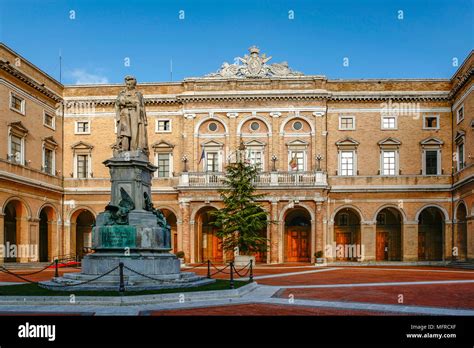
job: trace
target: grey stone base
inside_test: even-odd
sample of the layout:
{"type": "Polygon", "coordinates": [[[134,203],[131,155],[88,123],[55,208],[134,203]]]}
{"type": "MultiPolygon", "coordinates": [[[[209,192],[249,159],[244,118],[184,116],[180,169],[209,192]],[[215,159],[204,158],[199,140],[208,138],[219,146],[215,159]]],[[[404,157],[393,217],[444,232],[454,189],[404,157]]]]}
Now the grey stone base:
{"type": "Polygon", "coordinates": [[[65,274],[61,277],[54,278],[50,281],[40,282],[40,286],[53,290],[62,291],[83,291],[88,290],[101,291],[118,290],[120,282],[120,272],[118,268],[112,272],[96,280],[93,279],[108,272],[123,261],[124,267],[123,272],[126,291],[154,290],[161,289],[195,287],[215,282],[215,279],[208,279],[191,272],[180,272],[180,262],[175,255],[167,253],[142,253],[125,257],[123,254],[103,253],[96,253],[88,255],[82,261],[82,273],[69,273],[65,274]],[[85,284],[73,285],[85,282],[85,284]],[[130,270],[138,272],[138,274],[130,270]]]}
{"type": "MultiPolygon", "coordinates": [[[[122,253],[94,253],[86,256],[82,261],[82,274],[98,276],[107,272],[118,265],[122,261],[125,266],[134,270],[152,277],[159,275],[174,275],[178,277],[180,273],[180,261],[174,254],[166,253],[141,252],[136,254],[132,252],[130,256],[126,256],[122,253]]],[[[135,274],[124,267],[124,275],[133,275],[135,274]]],[[[119,275],[118,269],[111,273],[113,275],[119,275]]]]}

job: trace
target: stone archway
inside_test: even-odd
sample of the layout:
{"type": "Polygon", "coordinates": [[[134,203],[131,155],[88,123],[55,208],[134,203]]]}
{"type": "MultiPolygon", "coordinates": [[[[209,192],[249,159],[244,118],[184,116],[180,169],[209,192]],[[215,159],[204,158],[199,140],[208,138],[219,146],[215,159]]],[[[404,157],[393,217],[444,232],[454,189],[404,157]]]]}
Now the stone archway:
{"type": "Polygon", "coordinates": [[[396,209],[391,207],[383,208],[377,215],[376,220],[376,261],[402,261],[402,220],[403,220],[401,212],[396,209]]]}
{"type": "Polygon", "coordinates": [[[298,207],[288,210],[285,215],[284,222],[285,229],[284,234],[284,262],[311,262],[311,257],[310,253],[311,247],[311,217],[309,213],[306,209],[298,207]]]}
{"type": "Polygon", "coordinates": [[[462,202],[457,206],[456,213],[456,221],[455,225],[456,239],[457,254],[456,259],[461,260],[467,260],[467,246],[468,242],[467,233],[467,209],[464,203],[462,202]]]}
{"type": "Polygon", "coordinates": [[[352,208],[343,208],[338,211],[334,219],[334,236],[336,244],[336,261],[358,261],[359,254],[361,254],[361,218],[357,211],[352,208]]]}
{"type": "Polygon", "coordinates": [[[71,255],[67,256],[74,256],[80,259],[82,259],[86,254],[91,252],[92,242],[92,228],[95,222],[95,218],[92,212],[86,209],[79,209],[71,216],[71,225],[73,228],[71,229],[70,252],[71,255]]]}
{"type": "Polygon", "coordinates": [[[40,262],[47,262],[51,260],[53,255],[52,256],[53,226],[52,226],[54,219],[54,209],[48,206],[46,206],[41,209],[39,216],[39,226],[38,249],[38,258],[40,262]]]}
{"type": "Polygon", "coordinates": [[[197,243],[195,243],[195,254],[197,258],[196,262],[204,262],[208,260],[215,263],[219,263],[224,262],[225,258],[221,239],[216,235],[217,229],[209,223],[214,220],[210,214],[210,212],[217,209],[213,207],[203,207],[195,214],[195,234],[197,243]]]}
{"type": "Polygon", "coordinates": [[[436,207],[427,207],[420,212],[418,219],[418,261],[438,261],[443,260],[444,240],[444,215],[440,209],[436,207]]]}
{"type": "Polygon", "coordinates": [[[171,230],[171,244],[172,250],[171,252],[176,254],[179,250],[178,241],[177,222],[177,218],[174,212],[168,209],[164,208],[160,209],[160,210],[163,214],[165,217],[167,222],[170,226],[171,230]]]}
{"type": "MultiPolygon", "coordinates": [[[[16,199],[12,199],[3,207],[4,215],[4,230],[3,243],[5,246],[4,262],[22,262],[32,258],[37,255],[20,255],[24,249],[21,245],[29,243],[28,228],[27,221],[29,217],[29,208],[21,201],[16,199]]],[[[27,248],[29,253],[31,248],[27,248]]]]}

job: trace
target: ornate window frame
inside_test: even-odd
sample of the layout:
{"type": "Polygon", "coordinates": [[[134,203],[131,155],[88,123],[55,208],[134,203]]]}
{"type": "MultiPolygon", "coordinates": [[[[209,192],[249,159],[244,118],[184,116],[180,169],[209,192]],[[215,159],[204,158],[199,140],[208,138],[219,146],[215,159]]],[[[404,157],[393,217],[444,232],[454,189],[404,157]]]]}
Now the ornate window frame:
{"type": "Polygon", "coordinates": [[[11,161],[11,162],[16,164],[25,165],[25,148],[26,138],[29,132],[27,128],[22,125],[21,121],[13,122],[8,125],[8,147],[7,160],[11,161]],[[12,136],[15,136],[21,139],[21,151],[19,155],[19,158],[14,161],[13,162],[13,158],[16,157],[16,154],[12,154],[12,136]]]}
{"type": "Polygon", "coordinates": [[[80,141],[70,146],[73,151],[73,171],[71,174],[72,177],[78,179],[89,179],[93,177],[92,162],[92,151],[95,146],[82,141],[80,141]],[[88,168],[85,178],[79,178],[78,172],[78,168],[77,163],[79,155],[86,155],[88,162],[88,168]]]}

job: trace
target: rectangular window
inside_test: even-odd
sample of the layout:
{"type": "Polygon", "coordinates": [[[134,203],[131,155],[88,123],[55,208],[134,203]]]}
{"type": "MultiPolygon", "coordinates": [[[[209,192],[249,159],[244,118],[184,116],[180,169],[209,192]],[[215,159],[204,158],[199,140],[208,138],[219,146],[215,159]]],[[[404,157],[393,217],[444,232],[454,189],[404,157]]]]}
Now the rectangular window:
{"type": "Polygon", "coordinates": [[[355,128],[355,117],[353,116],[340,116],[339,121],[339,129],[342,130],[354,130],[355,128]]]}
{"type": "Polygon", "coordinates": [[[394,116],[383,116],[382,119],[382,129],[396,129],[397,127],[396,117],[394,116]]]}
{"type": "Polygon", "coordinates": [[[347,176],[355,175],[354,174],[354,152],[352,151],[342,151],[340,154],[340,175],[347,176]]]}
{"type": "Polygon", "coordinates": [[[10,147],[11,151],[10,155],[10,159],[12,162],[21,164],[22,158],[22,140],[21,138],[14,135],[11,135],[11,142],[10,147]]]}
{"type": "Polygon", "coordinates": [[[396,152],[394,151],[383,151],[382,154],[382,175],[396,175],[396,152]]]}
{"type": "Polygon", "coordinates": [[[170,154],[168,153],[158,153],[157,155],[158,177],[164,178],[166,177],[170,177],[170,154]]]}
{"type": "Polygon", "coordinates": [[[53,170],[53,150],[45,148],[44,151],[44,172],[49,174],[54,175],[53,170]]]}
{"type": "Polygon", "coordinates": [[[88,174],[89,170],[88,171],[89,163],[89,156],[87,155],[77,155],[77,166],[76,164],[77,172],[77,177],[83,179],[88,178],[88,174]]]}
{"type": "Polygon", "coordinates": [[[11,94],[10,103],[10,108],[21,113],[24,113],[24,99],[20,98],[20,97],[14,94],[11,94]]]}
{"type": "Polygon", "coordinates": [[[461,106],[457,111],[457,123],[461,122],[464,118],[464,106],[461,106]]]}
{"type": "Polygon", "coordinates": [[[80,121],[76,122],[76,133],[79,134],[89,134],[90,132],[90,126],[89,121],[80,121]]]}
{"type": "Polygon", "coordinates": [[[305,152],[303,151],[293,151],[289,154],[290,156],[289,170],[294,171],[304,171],[305,165],[305,152]]]}
{"type": "Polygon", "coordinates": [[[462,170],[464,167],[464,143],[462,143],[458,145],[458,149],[457,158],[458,162],[457,168],[458,166],[458,171],[462,170]]]}
{"type": "Polygon", "coordinates": [[[156,131],[159,132],[170,132],[171,130],[171,121],[169,120],[157,120],[157,124],[156,131]]]}
{"type": "Polygon", "coordinates": [[[259,170],[263,170],[263,152],[259,150],[250,150],[249,153],[249,160],[252,165],[256,166],[259,170]]]}
{"type": "Polygon", "coordinates": [[[44,113],[44,117],[43,124],[48,127],[54,129],[55,126],[54,121],[54,116],[50,115],[52,114],[44,113]]]}
{"type": "Polygon", "coordinates": [[[426,115],[425,117],[424,115],[424,120],[423,129],[439,129],[439,116],[437,115],[426,115]]]}
{"type": "Polygon", "coordinates": [[[207,152],[206,155],[206,171],[211,172],[217,172],[219,171],[218,152],[207,152]]]}
{"type": "Polygon", "coordinates": [[[427,150],[425,153],[425,169],[426,175],[437,175],[438,173],[438,151],[436,150],[427,150]]]}

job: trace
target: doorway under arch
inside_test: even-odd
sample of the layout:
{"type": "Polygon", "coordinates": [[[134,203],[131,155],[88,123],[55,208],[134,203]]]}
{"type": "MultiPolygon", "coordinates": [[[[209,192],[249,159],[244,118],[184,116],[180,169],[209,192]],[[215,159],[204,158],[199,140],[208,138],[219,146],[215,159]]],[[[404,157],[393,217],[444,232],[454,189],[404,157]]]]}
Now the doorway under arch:
{"type": "Polygon", "coordinates": [[[52,258],[52,232],[54,216],[54,209],[48,206],[42,209],[39,215],[40,219],[39,223],[38,256],[40,262],[49,262],[52,258]]]}
{"type": "Polygon", "coordinates": [[[460,203],[457,208],[456,213],[456,225],[455,223],[456,233],[457,259],[462,260],[467,260],[467,211],[466,207],[464,203],[460,203]]]}
{"type": "Polygon", "coordinates": [[[87,254],[91,252],[92,242],[92,228],[95,223],[95,218],[93,214],[89,210],[85,209],[81,209],[74,214],[72,219],[72,223],[75,228],[72,232],[71,239],[71,245],[70,252],[80,259],[81,259],[87,254]]]}
{"type": "Polygon", "coordinates": [[[285,220],[285,230],[284,237],[285,241],[284,246],[285,253],[284,254],[284,262],[310,262],[311,260],[310,250],[311,238],[311,217],[308,211],[303,208],[295,208],[286,213],[285,220]]]}
{"type": "Polygon", "coordinates": [[[164,208],[159,210],[163,213],[165,217],[167,222],[170,226],[171,232],[171,246],[172,250],[171,252],[175,254],[179,251],[178,243],[177,222],[177,218],[173,211],[169,210],[170,209],[168,209],[164,208]]]}
{"type": "MultiPolygon", "coordinates": [[[[24,248],[20,248],[20,244],[28,242],[22,240],[22,232],[27,231],[28,227],[27,225],[28,211],[24,203],[19,200],[14,199],[9,201],[4,208],[4,236],[5,254],[3,260],[5,262],[17,262],[24,261],[35,256],[34,254],[29,255],[21,255],[24,248]]],[[[28,254],[29,254],[33,251],[28,248],[28,254]]]]}
{"type": "Polygon", "coordinates": [[[443,249],[444,222],[443,215],[440,209],[435,207],[427,207],[419,214],[418,237],[418,259],[421,261],[438,261],[443,260],[443,249]]]}
{"type": "Polygon", "coordinates": [[[217,236],[217,228],[210,223],[215,220],[209,213],[217,208],[210,207],[206,207],[199,210],[196,214],[196,234],[198,243],[196,243],[198,259],[197,262],[203,262],[209,260],[215,263],[220,263],[224,262],[224,254],[222,242],[222,239],[217,236]]]}
{"type": "Polygon", "coordinates": [[[402,215],[396,208],[384,208],[377,214],[376,223],[376,261],[402,261],[402,215]]]}
{"type": "Polygon", "coordinates": [[[357,261],[361,250],[360,216],[353,208],[344,208],[337,212],[334,223],[334,234],[336,245],[336,261],[357,261]]]}

